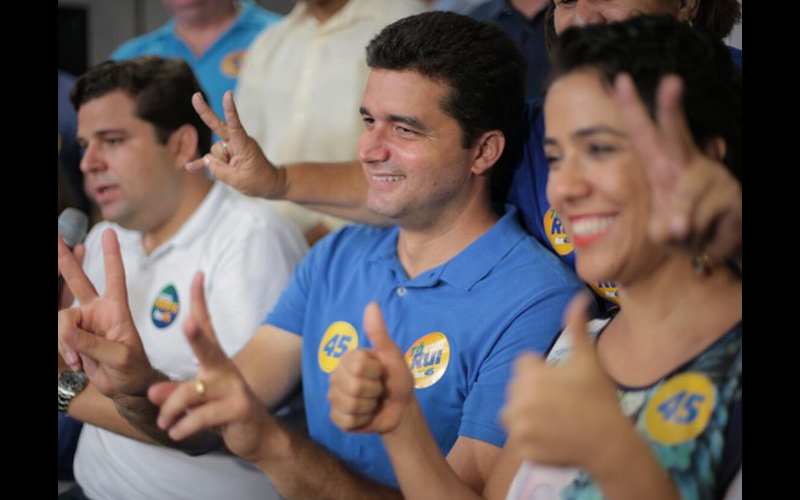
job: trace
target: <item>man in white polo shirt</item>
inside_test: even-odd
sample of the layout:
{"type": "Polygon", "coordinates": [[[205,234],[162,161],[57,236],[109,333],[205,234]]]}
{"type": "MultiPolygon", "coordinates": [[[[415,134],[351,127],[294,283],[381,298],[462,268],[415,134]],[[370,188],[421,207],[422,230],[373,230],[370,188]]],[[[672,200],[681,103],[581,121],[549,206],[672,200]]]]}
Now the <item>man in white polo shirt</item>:
{"type": "MultiPolygon", "coordinates": [[[[171,378],[193,377],[198,364],[180,329],[188,316],[191,279],[198,268],[205,272],[205,293],[221,331],[231,332],[219,344],[231,356],[246,344],[259,321],[270,311],[307,248],[299,231],[262,201],[244,197],[202,173],[187,173],[183,165],[210,149],[211,133],[191,108],[191,95],[201,89],[186,63],[151,57],[121,62],[106,62],[88,71],[75,85],[71,98],[78,112],[78,142],[85,151],[81,164],[89,195],[97,202],[105,221],[94,227],[87,238],[83,266],[88,278],[71,290],[81,305],[60,314],[82,314],[81,321],[92,322],[92,303],[106,300],[116,277],[103,266],[103,248],[117,240],[127,276],[126,290],[131,312],[123,321],[133,321],[141,338],[121,340],[141,344],[150,366],[171,378]]],[[[66,498],[261,499],[278,498],[266,475],[231,455],[218,453],[195,457],[155,444],[159,438],[135,432],[125,418],[122,402],[104,396],[104,382],[115,375],[84,358],[82,363],[91,382],[80,372],[72,372],[59,359],[59,409],[86,423],[76,452],[74,469],[78,487],[64,494],[66,498]]],[[[76,367],[76,359],[66,359],[66,364],[76,367]]]]}

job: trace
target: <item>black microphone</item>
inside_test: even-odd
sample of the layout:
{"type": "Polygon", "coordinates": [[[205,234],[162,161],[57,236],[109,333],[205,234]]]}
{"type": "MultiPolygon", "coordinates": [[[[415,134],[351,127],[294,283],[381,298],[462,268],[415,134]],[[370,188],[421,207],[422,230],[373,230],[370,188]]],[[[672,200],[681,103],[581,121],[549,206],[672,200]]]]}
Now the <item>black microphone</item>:
{"type": "MultiPolygon", "coordinates": [[[[83,241],[87,233],[89,221],[87,215],[77,209],[71,208],[66,208],[58,218],[58,233],[63,239],[66,245],[71,249],[83,241]]],[[[61,299],[64,283],[63,278],[59,274],[58,285],[58,305],[60,306],[61,299]]]]}

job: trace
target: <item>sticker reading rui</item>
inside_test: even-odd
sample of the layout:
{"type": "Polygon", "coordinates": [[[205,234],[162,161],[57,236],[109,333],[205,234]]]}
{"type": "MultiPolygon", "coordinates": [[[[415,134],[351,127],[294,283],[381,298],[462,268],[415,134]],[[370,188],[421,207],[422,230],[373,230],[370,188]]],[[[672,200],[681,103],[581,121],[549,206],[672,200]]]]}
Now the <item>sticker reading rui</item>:
{"type": "Polygon", "coordinates": [[[405,354],[405,359],[415,379],[415,388],[420,389],[429,387],[437,382],[443,375],[448,367],[450,355],[450,347],[446,336],[441,332],[432,332],[416,340],[405,354]]]}
{"type": "Polygon", "coordinates": [[[319,345],[318,358],[319,365],[323,372],[328,373],[332,373],[338,365],[342,356],[347,352],[358,348],[359,342],[356,330],[351,324],[345,321],[336,321],[327,328],[319,345]]]}
{"type": "Polygon", "coordinates": [[[553,248],[558,254],[563,256],[569,254],[573,251],[573,245],[565,230],[561,220],[555,209],[551,208],[546,213],[544,217],[544,225],[547,236],[553,248]]]}

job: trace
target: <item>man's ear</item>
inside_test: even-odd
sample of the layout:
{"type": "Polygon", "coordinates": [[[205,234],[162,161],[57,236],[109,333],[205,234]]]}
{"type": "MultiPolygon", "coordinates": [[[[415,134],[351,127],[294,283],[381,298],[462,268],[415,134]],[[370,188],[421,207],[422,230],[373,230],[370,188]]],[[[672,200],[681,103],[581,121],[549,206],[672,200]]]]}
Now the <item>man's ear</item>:
{"type": "Polygon", "coordinates": [[[196,158],[199,138],[196,128],[188,123],[180,127],[171,134],[167,142],[167,146],[174,159],[176,167],[181,169],[185,168],[186,163],[196,158]]]}
{"type": "Polygon", "coordinates": [[[699,7],[699,0],[681,0],[677,14],[676,18],[680,21],[685,22],[692,23],[697,15],[697,11],[699,7]]]}
{"type": "Polygon", "coordinates": [[[506,140],[504,134],[498,130],[492,130],[483,133],[476,141],[475,152],[475,156],[471,170],[474,175],[483,175],[496,164],[502,155],[506,144],[506,140]]]}
{"type": "Polygon", "coordinates": [[[704,153],[711,158],[721,163],[723,162],[726,154],[727,148],[725,140],[721,137],[714,137],[707,141],[703,149],[704,153]]]}

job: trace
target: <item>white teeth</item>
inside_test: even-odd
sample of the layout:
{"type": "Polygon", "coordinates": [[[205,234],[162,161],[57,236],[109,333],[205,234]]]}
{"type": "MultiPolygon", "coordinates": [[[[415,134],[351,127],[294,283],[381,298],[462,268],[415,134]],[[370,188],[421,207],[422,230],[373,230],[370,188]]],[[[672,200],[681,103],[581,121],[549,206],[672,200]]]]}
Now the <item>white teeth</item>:
{"type": "Polygon", "coordinates": [[[614,221],[615,217],[612,216],[608,217],[601,217],[581,218],[580,220],[573,222],[573,231],[576,236],[586,236],[595,234],[603,231],[614,221]]]}
{"type": "Polygon", "coordinates": [[[397,182],[405,178],[403,177],[405,176],[379,175],[374,175],[373,174],[372,179],[379,182],[397,182]]]}

